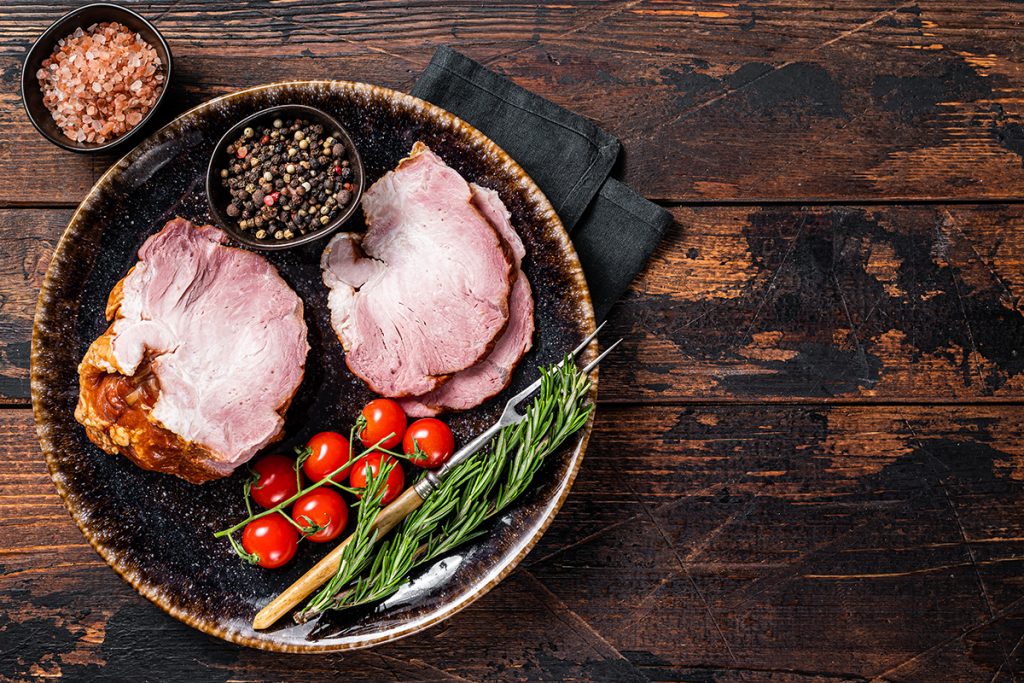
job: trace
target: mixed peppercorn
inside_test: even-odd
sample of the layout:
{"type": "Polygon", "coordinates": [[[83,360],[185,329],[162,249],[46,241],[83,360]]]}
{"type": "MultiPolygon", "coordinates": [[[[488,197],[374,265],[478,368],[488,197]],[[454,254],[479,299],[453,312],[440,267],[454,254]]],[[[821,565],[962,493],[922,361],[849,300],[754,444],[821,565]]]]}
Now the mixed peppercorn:
{"type": "Polygon", "coordinates": [[[355,173],[339,131],[328,133],[322,124],[299,118],[292,120],[275,119],[270,126],[247,127],[237,139],[227,146],[228,165],[220,173],[222,185],[228,190],[231,200],[225,211],[230,219],[237,222],[238,228],[259,240],[291,240],[326,226],[351,203],[355,192],[355,173]]]}

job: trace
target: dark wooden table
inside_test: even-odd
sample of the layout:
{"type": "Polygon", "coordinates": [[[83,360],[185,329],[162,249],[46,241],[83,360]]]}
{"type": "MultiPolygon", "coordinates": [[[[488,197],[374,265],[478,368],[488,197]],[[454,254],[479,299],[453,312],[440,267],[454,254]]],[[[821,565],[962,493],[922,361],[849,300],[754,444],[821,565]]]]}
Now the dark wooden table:
{"type": "Polygon", "coordinates": [[[177,74],[165,118],[212,96],[259,83],[298,78],[352,78],[407,90],[439,44],[449,44],[620,136],[626,149],[620,176],[677,217],[673,230],[610,319],[611,335],[626,336],[625,348],[603,370],[597,429],[571,497],[540,544],[508,580],[444,625],[397,643],[346,656],[283,656],[238,648],[192,631],[140,597],[97,557],[71,522],[46,473],[29,408],[29,341],[36,295],[54,245],[77,203],[112,159],[75,157],[44,142],[26,121],[18,95],[21,60],[34,36],[74,2],[4,0],[0,12],[0,519],[0,676],[14,681],[39,676],[84,680],[544,680],[827,681],[1014,681],[1024,676],[1024,6],[1019,0],[654,1],[487,4],[476,2],[139,2],[173,45],[177,74]]]}

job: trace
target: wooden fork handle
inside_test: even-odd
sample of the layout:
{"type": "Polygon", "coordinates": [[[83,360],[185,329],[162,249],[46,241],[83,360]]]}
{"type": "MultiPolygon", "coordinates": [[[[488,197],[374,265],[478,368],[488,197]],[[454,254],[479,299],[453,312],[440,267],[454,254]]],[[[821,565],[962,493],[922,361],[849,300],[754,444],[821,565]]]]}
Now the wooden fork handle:
{"type": "MultiPolygon", "coordinates": [[[[350,535],[301,577],[265,606],[253,619],[253,628],[257,630],[266,629],[272,625],[330,579],[336,573],[343,550],[354,537],[350,535]]],[[[422,504],[423,499],[413,487],[409,487],[402,495],[380,511],[373,527],[378,531],[378,537],[385,535],[422,504]]]]}

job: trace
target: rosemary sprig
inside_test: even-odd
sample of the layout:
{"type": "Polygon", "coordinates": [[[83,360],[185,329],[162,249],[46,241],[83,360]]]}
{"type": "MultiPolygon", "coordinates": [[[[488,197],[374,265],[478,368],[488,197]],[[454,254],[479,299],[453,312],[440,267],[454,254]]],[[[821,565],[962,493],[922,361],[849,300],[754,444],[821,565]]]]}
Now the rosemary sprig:
{"type": "Polygon", "coordinates": [[[542,370],[542,380],[538,395],[529,407],[524,420],[501,430],[491,443],[490,447],[456,467],[432,495],[425,500],[380,547],[366,573],[360,575],[347,571],[348,579],[343,581],[341,570],[295,617],[304,622],[328,609],[343,609],[382,599],[394,593],[406,580],[411,570],[484,533],[479,526],[506,508],[526,490],[546,458],[586,423],[593,406],[584,405],[590,386],[589,377],[577,370],[570,359],[561,366],[542,370]]]}
{"type": "MultiPolygon", "coordinates": [[[[382,509],[382,500],[387,492],[387,478],[392,468],[397,465],[393,460],[384,461],[375,475],[371,470],[361,499],[353,505],[358,506],[355,531],[342,551],[337,570],[325,586],[324,590],[330,589],[337,592],[365,569],[372,558],[371,554],[378,535],[375,525],[377,517],[382,509]]],[[[296,622],[303,623],[319,615],[323,608],[314,599],[300,612],[295,615],[296,622]]]]}

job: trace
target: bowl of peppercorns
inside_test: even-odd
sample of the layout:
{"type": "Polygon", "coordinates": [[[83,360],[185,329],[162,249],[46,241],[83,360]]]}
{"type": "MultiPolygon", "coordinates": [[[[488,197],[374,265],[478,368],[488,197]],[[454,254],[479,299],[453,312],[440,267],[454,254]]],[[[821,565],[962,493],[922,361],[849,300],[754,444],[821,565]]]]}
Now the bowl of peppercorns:
{"type": "Polygon", "coordinates": [[[212,216],[235,240],[251,247],[267,250],[285,249],[319,239],[333,233],[356,212],[364,187],[364,173],[361,158],[350,136],[335,119],[319,109],[302,105],[282,105],[265,109],[242,120],[225,133],[214,149],[207,176],[207,193],[212,216]]]}

